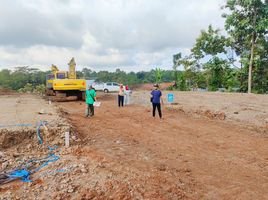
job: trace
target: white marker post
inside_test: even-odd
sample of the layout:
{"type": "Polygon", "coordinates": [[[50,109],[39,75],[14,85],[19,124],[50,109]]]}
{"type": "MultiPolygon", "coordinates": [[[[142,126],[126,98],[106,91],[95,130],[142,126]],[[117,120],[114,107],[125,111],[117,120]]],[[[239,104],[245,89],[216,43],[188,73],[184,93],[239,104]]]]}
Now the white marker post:
{"type": "Polygon", "coordinates": [[[69,132],[65,132],[65,147],[69,148],[68,147],[70,146],[70,136],[69,132]]]}

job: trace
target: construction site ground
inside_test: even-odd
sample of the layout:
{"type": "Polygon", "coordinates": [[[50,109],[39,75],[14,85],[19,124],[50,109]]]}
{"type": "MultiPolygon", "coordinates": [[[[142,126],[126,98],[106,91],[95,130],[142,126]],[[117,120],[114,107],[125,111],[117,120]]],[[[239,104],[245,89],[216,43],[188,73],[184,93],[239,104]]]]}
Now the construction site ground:
{"type": "MultiPolygon", "coordinates": [[[[39,145],[35,136],[1,149],[2,172],[8,169],[15,168],[17,161],[34,157],[41,157],[47,154],[46,146],[51,144],[59,146],[55,153],[60,156],[59,160],[50,164],[31,176],[34,181],[30,183],[25,183],[19,180],[0,186],[0,199],[229,199],[268,199],[268,99],[267,95],[252,95],[188,92],[175,92],[175,100],[172,106],[166,103],[163,107],[163,120],[151,117],[150,91],[134,91],[131,97],[131,105],[118,108],[116,94],[106,94],[98,93],[98,99],[101,103],[100,107],[95,107],[95,116],[91,118],[85,118],[85,103],[76,101],[70,102],[60,102],[49,105],[47,101],[38,97],[20,96],[22,102],[32,99],[40,103],[38,109],[44,109],[44,113],[53,113],[56,123],[52,123],[54,130],[47,125],[49,130],[41,132],[46,139],[44,145],[39,145]],[[64,133],[70,125],[71,139],[69,148],[64,147],[64,133]],[[63,119],[64,123],[57,126],[63,119]],[[50,105],[53,109],[48,111],[50,105]]],[[[4,102],[11,106],[10,101],[17,105],[16,95],[1,96],[1,107],[5,107],[4,102]]],[[[4,123],[24,123],[23,118],[18,122],[12,118],[4,123]]],[[[37,116],[51,116],[50,114],[39,114],[37,116]]],[[[12,139],[22,140],[18,136],[12,139]]],[[[26,103],[21,106],[27,109],[26,103]]],[[[37,121],[43,118],[34,117],[37,121]]]]}

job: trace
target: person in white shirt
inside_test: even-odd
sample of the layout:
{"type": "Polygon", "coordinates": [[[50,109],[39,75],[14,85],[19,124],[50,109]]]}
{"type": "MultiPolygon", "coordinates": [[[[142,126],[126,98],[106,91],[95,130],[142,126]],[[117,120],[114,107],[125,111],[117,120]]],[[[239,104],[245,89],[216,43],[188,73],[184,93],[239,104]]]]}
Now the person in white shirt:
{"type": "Polygon", "coordinates": [[[118,104],[119,108],[121,105],[123,108],[124,104],[124,100],[125,90],[123,84],[120,84],[118,95],[118,104]]]}

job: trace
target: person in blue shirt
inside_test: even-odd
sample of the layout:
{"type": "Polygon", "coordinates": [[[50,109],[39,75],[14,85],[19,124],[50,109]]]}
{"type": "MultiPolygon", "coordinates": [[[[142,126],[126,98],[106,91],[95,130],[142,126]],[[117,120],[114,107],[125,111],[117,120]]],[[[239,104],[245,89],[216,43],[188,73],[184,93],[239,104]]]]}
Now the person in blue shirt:
{"type": "Polygon", "coordinates": [[[162,92],[159,89],[159,85],[157,84],[154,85],[154,89],[151,93],[151,100],[153,108],[153,117],[155,117],[155,113],[156,109],[157,108],[160,119],[162,118],[161,106],[161,102],[163,104],[162,96],[162,92]]]}

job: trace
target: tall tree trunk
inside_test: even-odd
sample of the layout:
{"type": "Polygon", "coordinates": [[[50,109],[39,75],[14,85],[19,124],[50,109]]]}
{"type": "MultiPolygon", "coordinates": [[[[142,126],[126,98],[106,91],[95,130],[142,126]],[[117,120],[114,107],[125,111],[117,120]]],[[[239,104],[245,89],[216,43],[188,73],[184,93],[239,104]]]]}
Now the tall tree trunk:
{"type": "Polygon", "coordinates": [[[178,80],[178,74],[177,67],[173,67],[174,71],[174,81],[177,82],[178,80]]]}
{"type": "Polygon", "coordinates": [[[243,73],[243,65],[241,61],[240,62],[240,66],[241,64],[240,69],[240,74],[241,72],[240,77],[240,92],[243,92],[243,80],[244,82],[243,73]]]}
{"type": "Polygon", "coordinates": [[[254,59],[254,54],[256,38],[256,22],[257,12],[255,7],[254,11],[253,22],[253,29],[251,45],[251,51],[249,67],[248,78],[248,93],[251,93],[252,85],[252,71],[254,59]]]}
{"type": "Polygon", "coordinates": [[[249,65],[248,80],[248,93],[251,93],[252,85],[252,70],[253,66],[254,56],[255,42],[254,42],[252,37],[251,52],[250,61],[249,65]]]}

